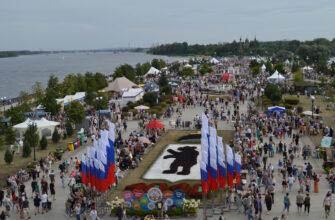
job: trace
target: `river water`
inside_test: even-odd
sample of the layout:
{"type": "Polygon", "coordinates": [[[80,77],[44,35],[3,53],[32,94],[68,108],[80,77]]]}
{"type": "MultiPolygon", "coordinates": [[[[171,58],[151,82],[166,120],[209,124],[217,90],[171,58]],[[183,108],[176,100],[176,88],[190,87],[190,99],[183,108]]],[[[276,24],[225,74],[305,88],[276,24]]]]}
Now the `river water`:
{"type": "Polygon", "coordinates": [[[155,58],[160,58],[169,61],[175,61],[183,58],[178,57],[174,57],[151,55],[143,53],[121,52],[122,53],[106,52],[92,52],[88,53],[84,52],[78,52],[74,53],[66,53],[44,54],[21,56],[10,58],[0,58],[0,97],[17,97],[20,91],[24,91],[31,92],[32,85],[37,81],[41,81],[45,85],[50,75],[54,74],[60,78],[58,79],[63,79],[67,74],[74,73],[96,72],[100,72],[108,75],[113,73],[114,69],[119,65],[127,63],[133,65],[150,61],[155,58]]]}

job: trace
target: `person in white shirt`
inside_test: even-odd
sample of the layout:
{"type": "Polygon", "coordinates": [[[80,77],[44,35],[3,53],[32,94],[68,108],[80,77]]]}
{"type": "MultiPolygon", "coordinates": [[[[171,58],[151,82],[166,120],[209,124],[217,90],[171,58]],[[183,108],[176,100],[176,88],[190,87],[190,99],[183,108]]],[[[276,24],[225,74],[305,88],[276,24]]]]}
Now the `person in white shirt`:
{"type": "Polygon", "coordinates": [[[291,192],[293,184],[294,184],[295,180],[295,179],[291,174],[288,178],[289,192],[291,192]]]}
{"type": "Polygon", "coordinates": [[[91,220],[100,220],[100,219],[97,214],[97,211],[93,205],[89,215],[91,220]]]}
{"type": "Polygon", "coordinates": [[[41,196],[42,211],[42,215],[43,213],[48,211],[48,203],[47,205],[48,201],[48,195],[45,193],[44,192],[41,196]]]}

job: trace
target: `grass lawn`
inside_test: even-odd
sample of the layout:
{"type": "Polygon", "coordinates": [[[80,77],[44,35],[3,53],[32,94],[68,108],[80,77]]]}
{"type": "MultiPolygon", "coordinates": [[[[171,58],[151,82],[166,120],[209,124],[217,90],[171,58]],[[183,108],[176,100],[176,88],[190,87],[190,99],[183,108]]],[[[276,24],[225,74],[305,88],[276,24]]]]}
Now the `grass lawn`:
{"type": "MultiPolygon", "coordinates": [[[[0,186],[1,187],[5,186],[7,176],[10,175],[15,174],[18,170],[23,169],[25,169],[29,163],[33,161],[33,150],[32,148],[31,156],[27,158],[23,158],[21,155],[15,154],[13,160],[12,164],[8,165],[5,163],[4,158],[5,150],[0,151],[0,186]]],[[[36,151],[36,159],[39,160],[39,159],[47,156],[49,152],[53,152],[58,148],[64,148],[64,150],[67,146],[67,142],[72,141],[72,138],[68,138],[64,140],[62,138],[59,143],[55,144],[50,140],[48,140],[48,146],[46,150],[40,150],[37,146],[36,151]]],[[[7,149],[4,146],[3,149],[7,149]]]]}
{"type": "MultiPolygon", "coordinates": [[[[169,185],[173,185],[174,183],[167,182],[163,180],[145,180],[141,178],[145,173],[151,166],[155,162],[157,158],[163,151],[167,145],[179,143],[177,140],[181,137],[192,133],[196,133],[198,131],[190,130],[170,130],[163,134],[153,148],[152,146],[151,150],[145,154],[142,160],[137,168],[132,170],[128,170],[128,175],[121,180],[116,188],[109,193],[109,198],[113,198],[116,196],[121,196],[124,189],[127,185],[135,184],[142,182],[148,184],[156,182],[164,182],[169,185]]],[[[223,135],[222,136],[224,140],[233,140],[233,131],[218,131],[219,135],[223,135]]],[[[191,184],[198,182],[199,181],[181,181],[191,184]]],[[[183,142],[182,144],[187,144],[183,142]]],[[[191,143],[194,144],[196,143],[191,143]]]]}
{"type": "MultiPolygon", "coordinates": [[[[324,98],[324,97],[317,95],[319,96],[315,96],[315,100],[314,105],[320,108],[321,112],[320,114],[323,118],[323,121],[325,125],[329,126],[333,126],[335,121],[334,120],[335,112],[333,109],[329,110],[326,109],[327,104],[333,102],[327,101],[324,98]]],[[[311,111],[312,107],[312,103],[310,98],[309,97],[304,95],[300,95],[299,102],[298,106],[302,106],[303,107],[303,111],[311,111]]],[[[284,94],[283,99],[285,99],[285,97],[292,97],[292,95],[285,95],[284,94]]],[[[294,97],[298,97],[296,96],[294,95],[294,97]]]]}

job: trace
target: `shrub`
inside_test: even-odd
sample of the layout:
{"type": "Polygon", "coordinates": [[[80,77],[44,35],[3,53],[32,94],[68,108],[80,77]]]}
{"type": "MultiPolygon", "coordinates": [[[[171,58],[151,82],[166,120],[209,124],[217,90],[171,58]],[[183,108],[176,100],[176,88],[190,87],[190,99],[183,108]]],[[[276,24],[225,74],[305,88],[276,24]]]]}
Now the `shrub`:
{"type": "Polygon", "coordinates": [[[9,145],[14,144],[15,140],[15,133],[13,129],[11,128],[7,128],[5,131],[5,141],[7,145],[9,145]]]}
{"type": "Polygon", "coordinates": [[[272,84],[268,84],[265,88],[265,89],[264,93],[266,97],[270,99],[272,102],[273,103],[279,102],[280,101],[282,97],[282,93],[278,85],[272,84]]]}
{"type": "Polygon", "coordinates": [[[286,97],[284,100],[285,103],[289,105],[297,105],[299,103],[299,99],[296,97],[286,97]]]}
{"type": "Polygon", "coordinates": [[[68,119],[65,124],[66,133],[68,136],[72,136],[72,135],[74,131],[73,130],[72,124],[68,119]]]}
{"type": "Polygon", "coordinates": [[[7,149],[4,156],[4,161],[5,159],[6,164],[8,164],[8,165],[12,163],[13,159],[13,155],[11,151],[8,149],[7,149]]]}
{"type": "Polygon", "coordinates": [[[145,93],[143,97],[143,101],[148,104],[148,105],[152,107],[153,106],[157,104],[157,101],[158,97],[157,93],[153,92],[147,92],[149,93],[145,93]]]}
{"type": "Polygon", "coordinates": [[[23,149],[22,156],[25,157],[29,157],[31,153],[31,149],[29,144],[28,144],[26,140],[24,140],[23,145],[23,149]]]}
{"type": "Polygon", "coordinates": [[[46,137],[44,135],[40,141],[39,145],[42,150],[46,149],[48,144],[47,141],[46,137]]]}
{"type": "Polygon", "coordinates": [[[56,127],[53,133],[52,138],[53,143],[58,143],[59,142],[61,137],[59,133],[58,134],[58,130],[56,127]]]}

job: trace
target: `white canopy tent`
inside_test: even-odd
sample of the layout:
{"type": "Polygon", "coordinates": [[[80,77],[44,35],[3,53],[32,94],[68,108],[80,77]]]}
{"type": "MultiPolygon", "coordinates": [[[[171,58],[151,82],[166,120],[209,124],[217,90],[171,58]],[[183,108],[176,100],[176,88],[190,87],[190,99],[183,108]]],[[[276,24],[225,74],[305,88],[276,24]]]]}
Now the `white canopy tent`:
{"type": "Polygon", "coordinates": [[[268,81],[272,83],[279,83],[285,81],[285,77],[283,76],[276,70],[271,76],[267,78],[268,81]]]}
{"type": "Polygon", "coordinates": [[[150,109],[150,107],[143,105],[138,105],[140,106],[136,106],[135,109],[138,110],[146,110],[150,109]]]}
{"type": "Polygon", "coordinates": [[[147,76],[151,75],[152,77],[152,75],[155,76],[161,73],[162,72],[154,67],[151,67],[145,75],[146,76],[147,76]]]}
{"type": "Polygon", "coordinates": [[[144,90],[141,88],[130,88],[132,89],[125,90],[122,95],[122,100],[125,104],[129,102],[134,102],[138,101],[142,99],[144,94],[144,90]]]}
{"type": "Polygon", "coordinates": [[[23,137],[25,132],[29,126],[29,125],[34,124],[37,126],[37,132],[40,138],[41,138],[44,136],[49,139],[51,138],[54,131],[56,127],[57,126],[61,123],[53,121],[46,120],[48,119],[43,118],[39,120],[33,120],[28,118],[27,120],[21,123],[14,126],[13,127],[14,129],[17,133],[20,139],[21,138],[23,137]]]}
{"type": "Polygon", "coordinates": [[[265,72],[266,68],[267,67],[263,64],[261,68],[261,71],[264,72],[265,72]]]}
{"type": "Polygon", "coordinates": [[[210,63],[215,64],[221,63],[220,62],[218,59],[214,58],[213,57],[210,61],[210,63]]]}
{"type": "Polygon", "coordinates": [[[74,101],[80,101],[84,100],[84,99],[86,95],[86,93],[84,92],[78,92],[73,95],[67,95],[63,98],[59,99],[56,99],[56,100],[58,104],[63,104],[61,105],[65,106],[69,104],[74,101]]]}

